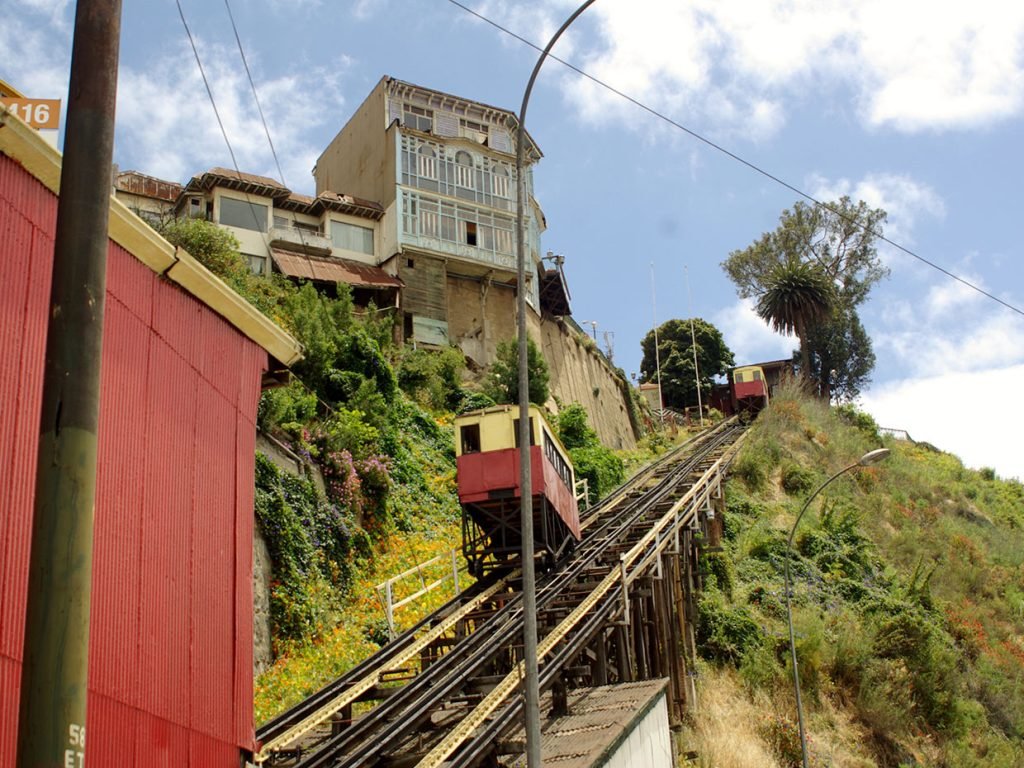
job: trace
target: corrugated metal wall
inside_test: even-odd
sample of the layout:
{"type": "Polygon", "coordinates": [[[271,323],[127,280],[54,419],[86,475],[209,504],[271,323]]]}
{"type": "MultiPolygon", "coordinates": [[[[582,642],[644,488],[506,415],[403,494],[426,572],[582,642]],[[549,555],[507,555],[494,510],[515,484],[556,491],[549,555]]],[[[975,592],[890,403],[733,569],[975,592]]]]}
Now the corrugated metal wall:
{"type": "MultiPolygon", "coordinates": [[[[88,702],[89,764],[95,766],[238,766],[239,748],[252,748],[252,579],[253,465],[256,409],[266,353],[193,298],[159,277],[116,244],[110,243],[102,382],[88,702]]],[[[12,160],[0,155],[0,346],[6,359],[0,373],[0,766],[14,763],[31,515],[56,198],[12,160]]]]}

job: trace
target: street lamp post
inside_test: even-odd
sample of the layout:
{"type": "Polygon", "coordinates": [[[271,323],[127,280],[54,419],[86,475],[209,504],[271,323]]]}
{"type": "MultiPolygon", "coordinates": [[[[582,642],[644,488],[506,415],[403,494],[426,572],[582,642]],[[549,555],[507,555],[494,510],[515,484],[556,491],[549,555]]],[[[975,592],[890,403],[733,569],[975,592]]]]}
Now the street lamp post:
{"type": "Polygon", "coordinates": [[[516,224],[518,352],[520,477],[524,646],[524,714],[528,768],[541,768],[539,697],[539,677],[537,653],[537,628],[532,505],[532,480],[531,476],[528,356],[527,349],[524,201],[526,189],[523,177],[525,146],[525,120],[531,92],[540,70],[550,51],[565,31],[595,0],[585,0],[560,27],[543,50],[534,67],[525,90],[519,116],[516,138],[516,183],[517,187],[516,224]]]}
{"type": "Polygon", "coordinates": [[[821,491],[843,474],[857,468],[876,463],[889,455],[889,449],[881,448],[866,453],[856,462],[835,473],[812,493],[803,506],[795,521],[788,537],[786,557],[784,566],[786,607],[791,657],[793,672],[803,768],[809,768],[800,686],[791,604],[790,558],[794,536],[801,519],[811,503],[821,491]]]}

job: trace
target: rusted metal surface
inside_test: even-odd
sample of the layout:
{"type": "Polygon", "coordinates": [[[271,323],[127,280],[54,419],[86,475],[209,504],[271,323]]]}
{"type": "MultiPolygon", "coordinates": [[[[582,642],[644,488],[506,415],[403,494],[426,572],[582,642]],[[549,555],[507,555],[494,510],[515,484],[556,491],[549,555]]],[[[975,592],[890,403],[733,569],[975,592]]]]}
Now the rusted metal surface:
{"type": "MultiPolygon", "coordinates": [[[[251,590],[255,424],[261,377],[268,355],[212,312],[111,242],[108,253],[107,298],[101,398],[88,713],[89,764],[127,766],[238,766],[240,750],[253,748],[251,590]]],[[[0,155],[0,298],[0,340],[9,364],[0,367],[0,401],[13,406],[0,409],[0,680],[0,765],[14,765],[28,553],[28,521],[31,513],[45,322],[57,198],[8,157],[0,155]]]]}
{"type": "Polygon", "coordinates": [[[321,258],[274,248],[272,252],[272,258],[282,273],[289,276],[333,283],[340,282],[359,287],[380,289],[399,288],[404,285],[401,280],[388,274],[379,268],[340,258],[321,258]]]}
{"type": "Polygon", "coordinates": [[[160,179],[130,170],[118,173],[116,180],[116,188],[127,193],[148,197],[169,202],[174,202],[183,190],[183,186],[178,183],[160,179]]]}
{"type": "MultiPolygon", "coordinates": [[[[659,696],[663,695],[668,682],[665,678],[569,691],[568,697],[569,715],[547,718],[542,725],[541,747],[544,763],[557,765],[561,768],[591,768],[596,765],[604,765],[617,746],[645,715],[659,696]]],[[[525,737],[519,728],[506,739],[513,746],[517,746],[525,737]]],[[[542,702],[542,709],[548,712],[550,703],[550,698],[542,702]]],[[[521,766],[526,762],[520,759],[510,765],[521,766]]]]}

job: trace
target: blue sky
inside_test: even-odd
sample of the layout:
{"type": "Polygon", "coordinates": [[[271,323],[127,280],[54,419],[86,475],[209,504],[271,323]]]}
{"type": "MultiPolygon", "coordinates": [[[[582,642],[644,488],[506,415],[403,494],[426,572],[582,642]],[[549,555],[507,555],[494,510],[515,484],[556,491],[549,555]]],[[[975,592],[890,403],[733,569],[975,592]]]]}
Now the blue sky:
{"type": "MultiPolygon", "coordinates": [[[[828,199],[846,193],[888,210],[887,236],[1019,307],[1024,305],[1019,181],[1024,175],[1024,4],[1000,0],[961,3],[908,0],[694,0],[598,0],[557,48],[556,54],[810,194],[828,199]]],[[[739,362],[786,357],[796,340],[771,333],[739,300],[719,265],[726,256],[776,226],[779,214],[798,198],[791,192],[551,61],[536,88],[527,125],[546,155],[536,170],[535,189],[549,222],[541,247],[564,255],[576,320],[597,322],[598,338],[614,333],[614,360],[628,372],[639,369],[639,340],[652,324],[652,262],[656,280],[658,320],[690,316],[683,268],[688,266],[693,313],[718,324],[739,362]]],[[[310,192],[314,160],[383,74],[516,110],[536,53],[444,0],[234,0],[232,8],[290,188],[310,192]]],[[[880,422],[959,454],[971,466],[994,466],[1001,475],[1024,477],[1024,417],[1014,401],[1024,374],[1024,318],[885,245],[880,250],[893,275],[876,288],[861,314],[879,356],[873,382],[861,402],[880,422]]],[[[230,164],[173,1],[125,2],[115,159],[121,167],[181,181],[210,166],[230,164]]],[[[223,3],[181,0],[242,170],[278,176],[255,109],[223,3]]],[[[66,98],[73,4],[51,0],[9,0],[0,29],[0,75],[33,96],[66,98]]],[[[541,45],[576,4],[553,0],[465,0],[466,4],[541,45]]]]}

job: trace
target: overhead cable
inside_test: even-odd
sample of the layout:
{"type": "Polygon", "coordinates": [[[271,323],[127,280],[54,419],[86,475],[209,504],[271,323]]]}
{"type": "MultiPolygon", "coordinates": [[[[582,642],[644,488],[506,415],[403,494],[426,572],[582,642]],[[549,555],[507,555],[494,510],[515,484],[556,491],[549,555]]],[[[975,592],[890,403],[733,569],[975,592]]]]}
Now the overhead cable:
{"type": "MultiPolygon", "coordinates": [[[[799,188],[666,115],[569,62],[550,53],[548,57],[597,85],[601,87],[719,152],[807,200],[816,206],[828,211],[889,245],[1018,314],[1024,315],[1024,310],[1002,299],[887,237],[883,234],[799,188]]],[[[488,17],[456,0],[446,0],[451,4],[537,51],[542,51],[541,47],[488,17]]]]}

